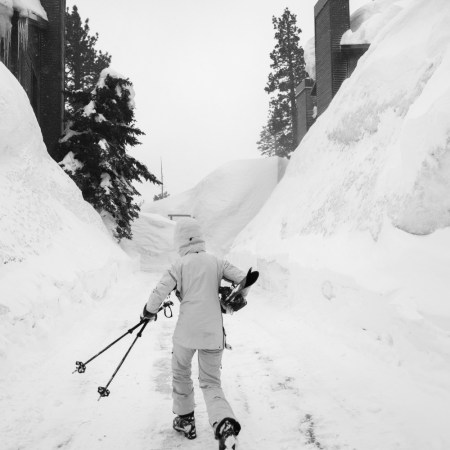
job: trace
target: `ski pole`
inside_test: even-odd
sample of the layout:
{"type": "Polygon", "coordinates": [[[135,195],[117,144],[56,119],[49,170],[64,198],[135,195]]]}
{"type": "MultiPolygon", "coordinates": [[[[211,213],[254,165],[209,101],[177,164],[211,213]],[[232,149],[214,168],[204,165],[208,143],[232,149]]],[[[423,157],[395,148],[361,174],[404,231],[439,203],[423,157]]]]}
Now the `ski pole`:
{"type": "Polygon", "coordinates": [[[86,370],[86,365],[95,359],[103,353],[122,339],[128,334],[132,334],[135,329],[139,327],[143,322],[144,324],[144,320],[141,320],[140,322],[131,328],[125,333],[118,338],[87,361],[84,363],[80,361],[76,361],[76,368],[73,373],[77,372],[80,373],[84,373],[86,370]]]}
{"type": "MultiPolygon", "coordinates": [[[[135,344],[137,340],[141,337],[144,330],[147,325],[150,321],[148,319],[144,321],[142,328],[139,331],[131,345],[114,372],[112,376],[105,387],[99,386],[98,388],[98,392],[100,395],[98,401],[103,397],[108,397],[110,393],[108,388],[117,373],[135,344]]],[[[164,315],[168,318],[172,317],[172,313],[171,306],[173,305],[173,301],[168,301],[163,303],[163,305],[159,308],[158,312],[164,309],[164,315]],[[168,310],[170,311],[170,316],[167,311],[168,310]]]]}
{"type": "Polygon", "coordinates": [[[137,339],[141,337],[143,332],[145,328],[148,324],[150,320],[146,320],[142,327],[136,336],[134,340],[126,353],[122,359],[105,387],[99,386],[98,388],[98,392],[100,395],[98,401],[103,397],[105,397],[109,396],[110,392],[108,389],[109,386],[122,365],[133,347],[137,340],[137,339]]]}
{"type": "MultiPolygon", "coordinates": [[[[84,373],[86,370],[86,365],[95,359],[126,336],[133,333],[133,331],[147,321],[143,319],[137,324],[131,328],[129,330],[114,341],[84,363],[80,361],[76,361],[76,369],[72,373],[78,372],[79,373],[84,373]]],[[[173,306],[173,301],[165,301],[158,311],[158,312],[164,309],[164,315],[169,318],[172,317],[172,311],[171,306],[173,306]],[[167,311],[168,310],[170,311],[170,316],[167,311]]]]}

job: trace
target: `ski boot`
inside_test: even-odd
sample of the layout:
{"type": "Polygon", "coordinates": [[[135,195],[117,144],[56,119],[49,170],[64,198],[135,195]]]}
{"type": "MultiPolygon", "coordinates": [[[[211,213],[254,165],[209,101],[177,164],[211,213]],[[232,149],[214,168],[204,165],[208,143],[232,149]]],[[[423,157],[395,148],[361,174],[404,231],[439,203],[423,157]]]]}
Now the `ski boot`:
{"type": "Polygon", "coordinates": [[[229,418],[225,418],[216,426],[215,431],[215,437],[219,442],[219,450],[237,450],[238,447],[237,436],[239,434],[241,427],[239,423],[235,419],[229,418]]]}
{"type": "Polygon", "coordinates": [[[186,438],[191,440],[197,438],[196,431],[194,414],[193,412],[188,414],[175,417],[173,421],[173,427],[175,430],[184,434],[186,438]]]}

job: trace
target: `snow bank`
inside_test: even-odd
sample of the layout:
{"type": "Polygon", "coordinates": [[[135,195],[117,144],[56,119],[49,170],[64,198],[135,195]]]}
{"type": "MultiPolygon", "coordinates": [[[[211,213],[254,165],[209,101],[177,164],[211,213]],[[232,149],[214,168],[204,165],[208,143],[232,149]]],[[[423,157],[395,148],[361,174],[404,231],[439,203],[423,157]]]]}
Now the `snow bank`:
{"type": "MultiPolygon", "coordinates": [[[[167,217],[172,214],[177,215],[189,215],[199,220],[205,233],[205,237],[208,249],[218,254],[225,254],[235,237],[243,228],[257,213],[268,198],[282,176],[287,164],[287,160],[275,157],[266,159],[233,161],[224,165],[210,174],[190,190],[178,195],[154,202],[144,203],[142,211],[167,217]]],[[[137,236],[146,234],[145,229],[146,225],[138,219],[133,227],[137,242],[141,239],[137,236]]],[[[143,218],[143,222],[147,222],[148,218],[143,218]]]]}
{"type": "Polygon", "coordinates": [[[132,226],[133,240],[123,240],[120,245],[129,255],[139,260],[141,270],[151,272],[159,272],[168,267],[175,261],[177,254],[174,244],[173,237],[176,222],[157,214],[141,212],[139,218],[134,221],[132,226]]]}
{"type": "Polygon", "coordinates": [[[396,12],[383,15],[385,22],[371,38],[371,45],[351,77],[345,81],[331,104],[309,131],[294,154],[284,177],[260,212],[240,234],[232,247],[229,258],[238,265],[254,265],[261,271],[260,284],[274,294],[279,313],[285,309],[310,329],[312,343],[327,344],[342,356],[339,365],[333,365],[333,376],[321,377],[320,388],[344,401],[343,406],[332,411],[328,399],[314,399],[310,406],[316,416],[337,418],[335,433],[340,435],[349,448],[380,449],[449,448],[450,438],[447,426],[436,418],[450,415],[450,357],[448,342],[450,327],[450,251],[450,121],[450,27],[450,3],[445,0],[391,2],[396,12]],[[368,384],[350,385],[349,381],[361,383],[350,369],[375,374],[368,384]],[[437,411],[430,421],[429,410],[437,411]]]}
{"type": "Polygon", "coordinates": [[[447,194],[450,186],[449,138],[450,84],[447,79],[450,72],[450,31],[446,22],[450,17],[450,4],[441,0],[429,1],[404,2],[407,6],[391,20],[374,40],[368,52],[364,55],[352,77],[345,82],[326,112],[321,116],[306,136],[293,156],[285,177],[246,235],[257,235],[260,229],[269,230],[283,242],[297,236],[315,235],[328,236],[344,232],[369,232],[374,240],[378,239],[385,223],[415,235],[426,235],[450,225],[450,198],[447,194]],[[291,198],[289,203],[282,202],[286,198],[291,198]]]}
{"type": "Polygon", "coordinates": [[[24,337],[44,333],[45,325],[56,317],[59,310],[72,302],[90,301],[103,295],[122,269],[131,267],[130,260],[109,237],[97,213],[83,200],[79,190],[47,153],[40,130],[25,92],[9,71],[0,62],[0,186],[0,321],[1,325],[0,346],[0,357],[12,350],[11,342],[16,343],[24,337]]]}

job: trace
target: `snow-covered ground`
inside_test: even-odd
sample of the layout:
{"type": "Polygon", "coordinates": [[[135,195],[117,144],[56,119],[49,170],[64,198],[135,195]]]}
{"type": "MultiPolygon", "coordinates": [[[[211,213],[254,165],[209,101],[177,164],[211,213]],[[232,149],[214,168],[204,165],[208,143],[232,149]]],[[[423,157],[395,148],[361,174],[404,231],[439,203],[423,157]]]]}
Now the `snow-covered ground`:
{"type": "MultiPolygon", "coordinates": [[[[331,281],[317,293],[306,280],[323,279],[325,273],[304,270],[302,280],[297,280],[303,294],[291,299],[281,288],[271,294],[257,285],[249,296],[249,305],[237,314],[226,318],[225,325],[232,351],[226,351],[223,364],[223,387],[243,427],[239,442],[242,449],[385,449],[447,449],[449,440],[447,431],[448,405],[447,379],[440,360],[430,354],[430,348],[421,348],[422,358],[412,372],[408,360],[399,359],[396,346],[408,346],[408,339],[424,344],[430,336],[435,336],[435,346],[444,345],[445,336],[438,337],[435,329],[418,320],[413,325],[408,317],[401,320],[382,306],[382,295],[363,290],[347,279],[338,284],[335,274],[327,274],[331,281]],[[426,366],[419,363],[431,362],[436,369],[432,379],[426,366]],[[381,319],[387,324],[384,330],[375,329],[374,324],[381,319]],[[390,334],[394,324],[397,334],[390,334]]],[[[172,336],[175,320],[162,317],[146,329],[110,386],[110,397],[98,401],[97,387],[106,384],[135,335],[128,337],[87,366],[86,374],[72,374],[76,360],[84,361],[139,321],[139,313],[159,274],[141,273],[123,278],[102,302],[67,305],[65,313],[48,332],[48,337],[10,365],[2,366],[0,378],[2,413],[0,428],[3,449],[140,449],[165,450],[180,448],[203,449],[216,448],[200,391],[196,385],[198,439],[190,442],[172,430],[170,357],[172,336]]],[[[197,380],[197,367],[194,361],[193,379],[197,380]]],[[[410,358],[417,358],[417,352],[411,352],[410,358]]]]}
{"type": "Polygon", "coordinates": [[[136,241],[121,245],[133,257],[129,258],[110,240],[102,223],[58,166],[49,159],[25,95],[0,63],[0,118],[0,157],[0,325],[0,448],[11,449],[210,449],[215,447],[201,394],[197,387],[198,440],[188,441],[172,431],[170,355],[174,319],[161,318],[144,332],[111,386],[111,396],[98,402],[97,387],[106,383],[133,338],[129,337],[89,365],[85,374],[71,374],[76,360],[85,360],[138,321],[143,304],[172,256],[170,241],[174,225],[167,214],[190,214],[200,218],[213,250],[226,253],[235,238],[228,257],[244,269],[251,265],[261,271],[260,280],[250,293],[248,306],[224,321],[233,351],[224,353],[223,387],[243,426],[240,438],[241,450],[345,450],[447,450],[450,446],[450,301],[449,165],[450,107],[450,4],[444,0],[395,0],[391,14],[380,21],[373,15],[382,13],[373,5],[360,15],[356,33],[370,32],[371,46],[331,104],[302,141],[278,186],[278,161],[249,162],[223,167],[183,195],[144,206],[144,214],[135,227],[136,241]],[[145,255],[145,272],[132,273],[132,258],[145,255]]]}
{"type": "MultiPolygon", "coordinates": [[[[172,430],[170,357],[171,341],[175,320],[162,317],[146,330],[110,386],[111,396],[98,402],[97,387],[106,384],[135,335],[128,337],[87,366],[86,374],[72,374],[76,360],[86,360],[137,322],[140,310],[157,278],[156,274],[143,273],[125,278],[111,291],[107,301],[95,304],[71,304],[65,309],[66,317],[55,323],[46,339],[33,349],[33,354],[16,360],[14,364],[3,366],[0,378],[1,389],[2,418],[0,429],[3,450],[22,449],[139,449],[166,450],[178,448],[208,449],[216,447],[199,388],[196,392],[198,439],[190,442],[172,430]]],[[[305,388],[306,361],[299,362],[300,354],[285,346],[285,334],[272,333],[267,325],[269,321],[278,327],[288,315],[273,316],[273,300],[255,293],[246,312],[226,319],[229,339],[235,350],[225,352],[223,367],[224,390],[244,426],[240,440],[242,448],[276,448],[280,449],[315,448],[301,443],[314,439],[315,418],[301,399],[309,394],[305,388]]],[[[313,377],[310,389],[314,391],[317,381],[313,377]]],[[[306,346],[300,345],[309,354],[306,346]]]]}

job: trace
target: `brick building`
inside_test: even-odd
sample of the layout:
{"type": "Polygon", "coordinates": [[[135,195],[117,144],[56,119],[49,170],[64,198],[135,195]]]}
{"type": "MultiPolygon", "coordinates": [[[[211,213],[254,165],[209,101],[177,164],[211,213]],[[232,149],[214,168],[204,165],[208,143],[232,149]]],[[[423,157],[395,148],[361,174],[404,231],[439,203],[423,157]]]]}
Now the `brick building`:
{"type": "Polygon", "coordinates": [[[18,79],[28,96],[35,113],[42,132],[44,141],[50,154],[56,159],[55,146],[63,130],[64,100],[64,56],[65,12],[66,4],[65,0],[40,0],[44,13],[32,9],[16,8],[12,11],[11,23],[10,28],[0,43],[0,59],[18,79]]]}
{"type": "Polygon", "coordinates": [[[298,115],[299,143],[300,142],[316,118],[325,111],[345,79],[352,74],[360,57],[366,52],[370,44],[361,44],[341,45],[341,40],[344,33],[350,29],[350,23],[349,0],[318,0],[314,8],[315,22],[315,54],[316,80],[306,79],[297,87],[296,96],[298,115]]]}

